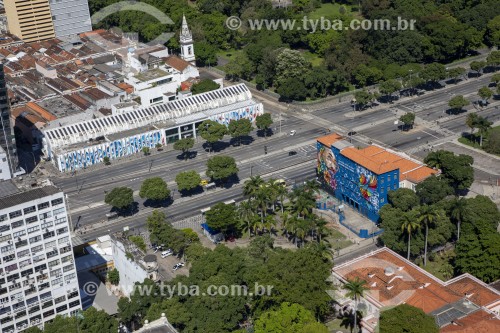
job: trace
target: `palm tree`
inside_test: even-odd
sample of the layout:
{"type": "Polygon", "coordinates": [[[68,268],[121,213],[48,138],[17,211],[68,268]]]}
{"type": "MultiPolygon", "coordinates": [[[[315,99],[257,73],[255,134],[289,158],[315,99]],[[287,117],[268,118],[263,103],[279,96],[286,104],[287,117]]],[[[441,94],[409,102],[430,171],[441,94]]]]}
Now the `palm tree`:
{"type": "Polygon", "coordinates": [[[269,197],[268,194],[269,190],[264,186],[265,187],[260,187],[255,193],[255,201],[257,205],[260,209],[261,217],[261,222],[264,223],[264,219],[266,214],[269,197]]]}
{"type": "Polygon", "coordinates": [[[246,227],[244,229],[248,230],[250,236],[251,238],[251,226],[250,226],[253,220],[254,222],[255,212],[254,202],[252,201],[245,201],[241,202],[238,208],[238,212],[240,220],[243,222],[246,227]]]}
{"type": "Polygon", "coordinates": [[[288,192],[287,188],[284,186],[281,185],[277,187],[276,191],[276,195],[280,202],[281,210],[282,215],[284,211],[284,202],[288,192]]]}
{"type": "Polygon", "coordinates": [[[462,197],[452,201],[450,209],[450,217],[456,221],[457,223],[457,242],[460,238],[461,222],[463,221],[464,217],[468,212],[468,208],[467,201],[468,200],[463,197],[462,197]]]}
{"type": "Polygon", "coordinates": [[[429,226],[435,223],[442,215],[442,211],[437,209],[434,206],[424,205],[420,207],[418,221],[421,225],[425,226],[425,235],[424,258],[424,267],[427,263],[427,254],[428,234],[428,230],[429,226]]]}
{"type": "Polygon", "coordinates": [[[310,180],[305,182],[304,187],[305,190],[308,191],[315,193],[319,193],[320,188],[319,183],[315,180],[310,180]]]}
{"type": "Polygon", "coordinates": [[[357,277],[353,280],[347,280],[347,283],[343,287],[343,289],[347,290],[346,296],[354,300],[355,305],[354,306],[354,329],[357,330],[357,311],[358,303],[360,299],[369,288],[365,280],[361,280],[357,277]]]}
{"type": "Polygon", "coordinates": [[[299,216],[304,217],[309,215],[311,210],[316,206],[316,201],[313,196],[312,192],[306,192],[299,189],[295,189],[291,194],[291,198],[292,204],[293,209],[299,216]]]}
{"type": "Polygon", "coordinates": [[[285,234],[288,240],[289,234],[289,232],[291,227],[291,223],[292,219],[290,213],[287,211],[285,211],[280,215],[281,219],[281,224],[282,230],[285,234]]]}
{"type": "Polygon", "coordinates": [[[488,120],[484,117],[479,116],[477,120],[476,127],[478,128],[480,136],[480,147],[482,147],[483,140],[483,136],[491,127],[493,123],[488,120]]]}
{"type": "Polygon", "coordinates": [[[265,220],[264,222],[264,226],[266,230],[270,233],[272,233],[273,230],[277,223],[274,215],[268,215],[265,220]]]}
{"type": "Polygon", "coordinates": [[[273,208],[273,212],[275,211],[275,207],[278,196],[277,191],[278,193],[278,188],[282,187],[280,186],[282,185],[278,184],[276,179],[272,178],[270,178],[267,182],[265,186],[267,187],[268,191],[269,199],[272,204],[273,208]]]}
{"type": "Polygon", "coordinates": [[[256,193],[262,186],[265,183],[263,179],[259,176],[255,176],[253,177],[252,177],[248,180],[244,182],[243,193],[244,195],[249,197],[249,201],[252,197],[255,197],[256,193]]]}
{"type": "Polygon", "coordinates": [[[403,232],[408,234],[408,243],[407,260],[410,260],[410,250],[411,238],[411,234],[419,228],[420,228],[420,224],[415,220],[415,216],[412,214],[408,214],[412,211],[405,213],[403,216],[403,222],[401,226],[403,232]]]}
{"type": "Polygon", "coordinates": [[[478,118],[478,115],[475,113],[470,113],[469,115],[468,113],[466,120],[466,124],[471,130],[471,137],[476,126],[478,118]]]}

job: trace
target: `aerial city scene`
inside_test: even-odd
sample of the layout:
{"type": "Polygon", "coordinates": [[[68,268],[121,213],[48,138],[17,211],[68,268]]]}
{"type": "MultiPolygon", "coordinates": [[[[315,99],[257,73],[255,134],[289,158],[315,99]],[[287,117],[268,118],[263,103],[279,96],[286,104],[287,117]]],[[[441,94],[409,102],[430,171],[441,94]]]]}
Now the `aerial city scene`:
{"type": "Polygon", "coordinates": [[[500,333],[500,0],[0,0],[0,333],[500,333]]]}

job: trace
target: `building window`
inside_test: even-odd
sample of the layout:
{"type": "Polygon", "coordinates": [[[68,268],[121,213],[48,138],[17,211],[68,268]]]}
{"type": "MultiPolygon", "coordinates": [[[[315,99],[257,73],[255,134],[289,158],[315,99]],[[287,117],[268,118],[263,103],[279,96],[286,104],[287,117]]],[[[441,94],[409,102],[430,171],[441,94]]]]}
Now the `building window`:
{"type": "Polygon", "coordinates": [[[64,218],[59,218],[54,221],[55,225],[60,225],[58,224],[65,223],[67,221],[66,218],[67,217],[62,217],[64,218]]]}
{"type": "Polygon", "coordinates": [[[38,217],[37,216],[34,216],[30,217],[25,219],[25,220],[27,224],[33,223],[38,221],[38,217]]]}
{"type": "Polygon", "coordinates": [[[7,215],[5,214],[1,215],[0,216],[0,222],[2,222],[6,220],[7,219],[7,215]]]}
{"type": "Polygon", "coordinates": [[[32,207],[24,208],[23,210],[24,214],[28,214],[36,211],[36,207],[34,206],[30,206],[32,207]]]}
{"type": "Polygon", "coordinates": [[[38,226],[34,226],[27,229],[28,234],[29,233],[32,233],[40,230],[40,227],[38,226]]]}
{"type": "Polygon", "coordinates": [[[55,209],[53,212],[53,214],[54,216],[59,214],[64,213],[65,209],[64,207],[60,207],[62,208],[55,209]]]}
{"type": "Polygon", "coordinates": [[[382,203],[386,202],[385,201],[385,199],[383,198],[379,201],[382,203]]]}
{"type": "Polygon", "coordinates": [[[24,225],[24,221],[22,219],[21,221],[17,221],[12,223],[11,226],[12,224],[12,229],[14,229],[20,227],[24,225]]]}
{"type": "Polygon", "coordinates": [[[159,97],[151,99],[150,100],[150,104],[158,103],[163,101],[163,97],[159,97]]]}
{"type": "Polygon", "coordinates": [[[61,198],[57,198],[59,199],[55,199],[51,201],[52,206],[55,206],[63,203],[63,199],[61,198]]]}
{"type": "Polygon", "coordinates": [[[10,220],[11,219],[12,219],[22,215],[22,214],[21,210],[19,210],[9,213],[10,220]]]}
{"type": "Polygon", "coordinates": [[[50,205],[50,203],[48,202],[43,202],[45,203],[38,204],[38,210],[41,210],[49,207],[50,205]]]}
{"type": "Polygon", "coordinates": [[[52,212],[48,212],[40,214],[39,213],[39,218],[43,220],[43,219],[50,218],[52,216],[52,212]]]}

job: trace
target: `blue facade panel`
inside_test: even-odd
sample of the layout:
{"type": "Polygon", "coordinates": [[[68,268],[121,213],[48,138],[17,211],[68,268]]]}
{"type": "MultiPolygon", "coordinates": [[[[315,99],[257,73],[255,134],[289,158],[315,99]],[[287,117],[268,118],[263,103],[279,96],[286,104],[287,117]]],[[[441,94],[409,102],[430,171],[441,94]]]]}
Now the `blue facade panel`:
{"type": "Polygon", "coordinates": [[[348,158],[342,155],[338,149],[334,147],[328,147],[317,141],[317,175],[324,188],[331,193],[345,204],[350,206],[376,223],[379,218],[379,209],[387,203],[387,192],[399,188],[399,170],[392,171],[379,175],[369,170],[348,158]]]}

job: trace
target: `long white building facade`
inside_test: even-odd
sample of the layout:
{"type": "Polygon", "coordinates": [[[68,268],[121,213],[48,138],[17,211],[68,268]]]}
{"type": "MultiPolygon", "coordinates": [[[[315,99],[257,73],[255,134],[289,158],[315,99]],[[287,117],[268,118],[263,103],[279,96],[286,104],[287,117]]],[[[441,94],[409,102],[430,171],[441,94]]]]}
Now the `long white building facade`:
{"type": "Polygon", "coordinates": [[[43,323],[54,319],[56,315],[70,315],[81,309],[79,289],[75,266],[64,194],[53,185],[17,193],[0,198],[0,250],[1,254],[0,273],[0,329],[2,333],[19,332],[33,326],[43,327],[43,323]]]}
{"type": "Polygon", "coordinates": [[[61,172],[70,172],[103,162],[104,156],[112,160],[135,154],[141,153],[143,147],[154,148],[157,144],[168,145],[182,138],[189,137],[196,138],[198,125],[208,119],[216,121],[227,126],[230,121],[245,118],[254,122],[256,117],[264,112],[262,103],[253,100],[250,90],[243,84],[239,84],[161,104],[138,109],[122,113],[94,119],[74,124],[43,130],[43,152],[61,172]]]}

